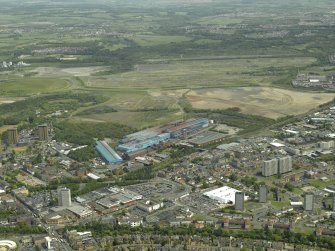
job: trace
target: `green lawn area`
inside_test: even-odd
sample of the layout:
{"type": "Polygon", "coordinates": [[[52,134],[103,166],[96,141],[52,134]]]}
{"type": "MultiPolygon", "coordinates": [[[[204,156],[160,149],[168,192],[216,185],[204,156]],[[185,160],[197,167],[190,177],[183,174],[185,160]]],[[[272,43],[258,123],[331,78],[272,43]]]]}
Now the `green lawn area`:
{"type": "Polygon", "coordinates": [[[208,24],[217,25],[222,25],[237,24],[243,22],[243,19],[241,18],[237,18],[218,16],[209,16],[207,17],[203,17],[196,21],[198,23],[204,25],[210,25],[208,24]]]}
{"type": "Polygon", "coordinates": [[[7,80],[0,81],[0,91],[1,95],[14,95],[21,96],[33,94],[47,93],[58,92],[64,91],[70,88],[71,84],[67,81],[62,79],[52,78],[46,78],[25,77],[21,78],[11,78],[7,80]]]}
{"type": "Polygon", "coordinates": [[[281,208],[287,206],[289,206],[289,202],[287,201],[271,201],[271,203],[274,207],[281,208]]]}
{"type": "Polygon", "coordinates": [[[261,58],[254,56],[254,58],[246,59],[215,59],[211,60],[203,59],[195,59],[176,61],[168,61],[165,64],[163,61],[138,65],[134,71],[97,77],[93,76],[89,77],[86,83],[87,87],[100,88],[108,88],[112,89],[117,88],[145,89],[162,88],[169,89],[192,88],[215,87],[248,86],[269,86],[275,81],[281,80],[286,74],[269,75],[265,73],[269,71],[269,65],[279,71],[288,72],[297,67],[305,67],[315,62],[317,60],[312,57],[293,57],[289,58],[285,57],[261,58]]]}
{"type": "Polygon", "coordinates": [[[122,124],[129,125],[134,128],[142,129],[148,127],[154,126],[155,125],[159,125],[173,121],[182,118],[182,116],[172,112],[163,111],[135,112],[120,111],[120,112],[105,113],[101,114],[96,114],[80,116],[73,117],[73,120],[80,121],[80,120],[84,121],[99,122],[110,122],[122,124]]]}
{"type": "Polygon", "coordinates": [[[303,190],[299,188],[294,188],[293,191],[293,193],[300,195],[303,193],[303,190]]]}
{"type": "Polygon", "coordinates": [[[317,179],[319,180],[314,180],[309,182],[310,185],[315,187],[318,188],[322,189],[330,185],[334,185],[335,184],[335,180],[332,180],[324,181],[317,179]]]}
{"type": "Polygon", "coordinates": [[[169,36],[145,35],[136,35],[133,39],[136,43],[142,46],[153,46],[161,44],[176,43],[187,41],[191,40],[192,38],[184,36],[169,36]]]}
{"type": "Polygon", "coordinates": [[[261,206],[263,205],[257,202],[252,201],[248,201],[246,202],[245,203],[245,208],[247,211],[251,211],[255,209],[263,207],[261,206]]]}
{"type": "Polygon", "coordinates": [[[202,220],[206,218],[206,215],[200,214],[194,214],[192,218],[194,220],[202,220]]]}
{"type": "Polygon", "coordinates": [[[293,232],[297,233],[301,233],[306,235],[313,234],[315,230],[316,229],[305,227],[302,228],[298,227],[294,227],[293,230],[293,232]]]}

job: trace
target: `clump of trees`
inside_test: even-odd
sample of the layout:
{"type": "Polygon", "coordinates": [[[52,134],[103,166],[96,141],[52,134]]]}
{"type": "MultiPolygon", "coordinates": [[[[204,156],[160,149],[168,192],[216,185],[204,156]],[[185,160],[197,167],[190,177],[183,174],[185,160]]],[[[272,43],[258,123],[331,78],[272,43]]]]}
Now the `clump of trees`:
{"type": "Polygon", "coordinates": [[[225,110],[211,109],[193,109],[190,105],[186,103],[183,107],[184,107],[184,111],[188,113],[192,113],[198,116],[202,116],[207,117],[216,121],[220,123],[223,123],[229,126],[237,127],[243,129],[242,133],[254,131],[261,128],[275,124],[276,120],[256,115],[245,114],[241,113],[241,111],[238,107],[223,109],[225,110]]]}
{"type": "Polygon", "coordinates": [[[77,161],[82,162],[88,161],[93,158],[98,157],[98,155],[95,149],[94,144],[92,144],[84,148],[79,149],[74,151],[70,151],[69,155],[67,156],[77,161]]]}
{"type": "Polygon", "coordinates": [[[79,231],[91,231],[96,237],[100,238],[108,236],[120,236],[130,234],[157,234],[170,236],[175,235],[184,236],[195,235],[207,237],[211,235],[213,239],[217,237],[225,237],[229,238],[231,236],[237,238],[270,241],[274,241],[290,243],[309,246],[313,245],[331,250],[335,250],[335,239],[328,237],[316,237],[314,233],[310,234],[295,233],[291,231],[287,230],[254,229],[249,231],[245,230],[226,230],[221,228],[217,229],[210,225],[208,225],[201,229],[198,229],[191,225],[189,226],[180,226],[176,227],[163,225],[156,225],[144,227],[143,226],[135,228],[125,225],[119,225],[117,224],[113,225],[96,222],[85,224],[81,224],[77,226],[67,226],[66,230],[76,229],[79,231]]]}
{"type": "Polygon", "coordinates": [[[134,129],[128,126],[114,123],[98,123],[100,124],[92,123],[84,123],[82,122],[78,123],[74,123],[67,121],[62,121],[54,124],[55,132],[55,139],[59,141],[64,141],[80,145],[90,145],[95,144],[92,142],[94,138],[103,139],[107,137],[114,139],[119,139],[128,134],[134,132],[134,129]]]}
{"type": "Polygon", "coordinates": [[[41,227],[37,226],[30,225],[24,224],[20,224],[14,227],[0,226],[0,234],[42,234],[46,233],[45,229],[41,227]]]}
{"type": "Polygon", "coordinates": [[[122,178],[127,181],[128,180],[147,180],[151,179],[155,177],[155,173],[153,168],[151,166],[147,167],[144,167],[140,169],[128,173],[122,178]]]}
{"type": "Polygon", "coordinates": [[[0,105],[0,125],[14,125],[19,124],[22,122],[32,125],[32,126],[45,121],[45,116],[41,122],[41,118],[37,117],[36,111],[39,111],[41,115],[45,115],[50,114],[58,110],[64,110],[73,111],[81,107],[96,105],[106,101],[108,99],[102,96],[89,94],[77,93],[59,93],[61,94],[56,94],[41,96],[34,97],[12,103],[0,105]]]}

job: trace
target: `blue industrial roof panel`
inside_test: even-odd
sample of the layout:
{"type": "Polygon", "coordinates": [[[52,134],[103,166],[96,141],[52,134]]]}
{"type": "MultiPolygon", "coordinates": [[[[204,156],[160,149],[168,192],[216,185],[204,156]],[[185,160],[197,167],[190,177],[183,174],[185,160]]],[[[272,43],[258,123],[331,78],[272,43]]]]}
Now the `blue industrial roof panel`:
{"type": "Polygon", "coordinates": [[[103,141],[97,141],[96,145],[96,149],[105,161],[109,164],[114,164],[119,163],[123,161],[121,157],[105,142],[103,141]]]}

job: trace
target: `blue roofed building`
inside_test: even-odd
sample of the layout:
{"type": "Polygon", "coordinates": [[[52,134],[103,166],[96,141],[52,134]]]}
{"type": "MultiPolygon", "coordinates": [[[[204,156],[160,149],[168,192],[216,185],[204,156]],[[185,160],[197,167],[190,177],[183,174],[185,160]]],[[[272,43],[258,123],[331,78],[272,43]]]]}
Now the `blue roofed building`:
{"type": "Polygon", "coordinates": [[[129,153],[129,152],[133,152],[151,147],[155,145],[159,145],[162,141],[167,140],[170,138],[170,134],[168,133],[163,133],[143,140],[141,141],[135,141],[123,144],[118,145],[118,150],[129,153]]]}
{"type": "Polygon", "coordinates": [[[117,164],[122,162],[123,160],[105,141],[97,141],[96,144],[95,148],[107,164],[117,164]]]}
{"type": "Polygon", "coordinates": [[[182,138],[186,137],[186,136],[201,130],[209,125],[209,121],[208,118],[198,118],[194,119],[185,120],[180,120],[168,123],[161,126],[154,127],[150,128],[124,136],[119,142],[117,148],[120,152],[127,153],[127,154],[136,152],[156,146],[162,143],[171,139],[182,138]]]}

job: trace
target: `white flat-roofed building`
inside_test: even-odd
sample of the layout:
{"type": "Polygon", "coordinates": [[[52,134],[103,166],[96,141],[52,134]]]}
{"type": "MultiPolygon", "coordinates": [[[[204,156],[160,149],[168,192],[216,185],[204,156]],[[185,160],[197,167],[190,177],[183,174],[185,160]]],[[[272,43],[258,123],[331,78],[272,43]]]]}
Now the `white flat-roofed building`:
{"type": "Polygon", "coordinates": [[[164,203],[163,202],[153,201],[148,200],[148,201],[141,203],[138,204],[137,207],[147,212],[150,212],[155,211],[163,207],[164,205],[164,203]]]}
{"type": "Polygon", "coordinates": [[[335,194],[335,191],[327,188],[325,188],[322,190],[328,193],[335,194]]]}
{"type": "Polygon", "coordinates": [[[88,173],[87,176],[88,177],[94,180],[98,180],[102,178],[98,176],[97,175],[92,173],[88,173]]]}
{"type": "Polygon", "coordinates": [[[292,134],[299,134],[299,132],[297,131],[292,130],[288,129],[284,131],[287,133],[292,134]]]}
{"type": "Polygon", "coordinates": [[[275,142],[272,142],[269,144],[275,147],[284,147],[285,145],[279,142],[273,141],[275,142]]]}
{"type": "Polygon", "coordinates": [[[108,190],[108,191],[114,194],[116,194],[120,192],[122,190],[120,188],[114,187],[110,187],[106,189],[108,190]]]}
{"type": "Polygon", "coordinates": [[[292,206],[297,206],[295,207],[301,206],[302,207],[303,206],[303,202],[297,202],[291,201],[290,204],[292,206]]]}
{"type": "MultiPolygon", "coordinates": [[[[235,193],[240,191],[233,188],[227,186],[223,186],[223,187],[218,188],[208,192],[204,193],[204,195],[223,204],[235,204],[235,193]]],[[[244,200],[248,199],[247,198],[245,195],[244,200]]]]}

